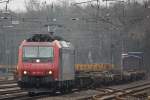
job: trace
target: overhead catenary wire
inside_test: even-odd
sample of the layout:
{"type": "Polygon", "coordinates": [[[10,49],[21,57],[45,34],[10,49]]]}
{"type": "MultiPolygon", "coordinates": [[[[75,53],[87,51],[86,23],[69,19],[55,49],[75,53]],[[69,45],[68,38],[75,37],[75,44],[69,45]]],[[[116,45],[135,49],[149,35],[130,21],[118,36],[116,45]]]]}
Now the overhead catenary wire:
{"type": "MultiPolygon", "coordinates": [[[[96,19],[96,21],[100,21],[106,23],[112,24],[113,26],[115,26],[115,27],[122,27],[120,25],[117,25],[110,20],[108,20],[106,18],[103,18],[104,17],[98,16],[98,11],[99,9],[97,10],[97,15],[96,18],[92,18],[92,19],[96,19]]],[[[20,21],[22,21],[22,22],[39,22],[39,23],[43,21],[39,21],[39,19],[42,19],[42,18],[18,18],[20,21]],[[32,21],[37,19],[37,21],[32,21]],[[32,19],[30,20],[30,19],[32,19]]],[[[90,0],[90,2],[97,1],[97,6],[98,6],[98,8],[99,8],[99,3],[100,1],[99,0],[90,0]]],[[[79,6],[77,6],[77,4],[81,4],[81,2],[80,3],[75,3],[75,6],[79,7],[79,6]]],[[[86,10],[83,9],[81,7],[82,11],[84,11],[85,12],[86,10]]],[[[87,11],[86,14],[91,15],[87,11]]],[[[88,22],[88,18],[85,17],[85,18],[82,19],[87,19],[88,22]]],[[[86,1],[89,2],[89,1],[86,1]]],[[[13,17],[12,20],[13,20],[13,17]]],[[[9,1],[9,0],[8,0],[9,1]]],[[[107,1],[107,0],[106,0],[107,1]]],[[[83,2],[82,2],[83,3],[83,2]]],[[[85,3],[85,2],[84,2],[85,3]]],[[[85,14],[85,13],[84,13],[85,14]]],[[[124,17],[124,16],[123,17],[124,17]]],[[[90,22],[90,21],[89,22],[90,22]]],[[[92,21],[91,21],[92,22],[92,21]]],[[[93,21],[94,22],[94,21],[93,21]]]]}
{"type": "MultiPolygon", "coordinates": [[[[107,18],[104,18],[100,16],[99,16],[98,12],[99,14],[99,7],[100,9],[99,4],[100,1],[98,0],[93,0],[84,2],[73,3],[72,5],[77,7],[80,8],[83,12],[87,12],[83,14],[89,15],[92,16],[94,16],[88,12],[84,9],[77,5],[79,5],[85,3],[89,3],[90,1],[90,3],[94,1],[98,2],[97,3],[97,7],[98,5],[97,10],[96,18],[92,18],[97,20],[95,21],[97,24],[98,21],[110,24],[111,25],[112,25],[117,28],[118,27],[123,27],[120,25],[118,25],[114,23],[114,22],[109,19],[108,21],[107,18]]],[[[88,19],[87,17],[86,19],[88,19]]],[[[107,0],[106,1],[107,3],[107,0]]],[[[107,6],[106,5],[106,7],[107,7],[107,6]]],[[[94,21],[93,20],[93,22],[94,22],[94,21]]]]}
{"type": "Polygon", "coordinates": [[[90,3],[98,0],[89,0],[91,1],[80,2],[72,4],[72,5],[76,5],[81,4],[90,3]]]}
{"type": "Polygon", "coordinates": [[[9,2],[9,0],[0,0],[0,3],[4,3],[9,2]]]}

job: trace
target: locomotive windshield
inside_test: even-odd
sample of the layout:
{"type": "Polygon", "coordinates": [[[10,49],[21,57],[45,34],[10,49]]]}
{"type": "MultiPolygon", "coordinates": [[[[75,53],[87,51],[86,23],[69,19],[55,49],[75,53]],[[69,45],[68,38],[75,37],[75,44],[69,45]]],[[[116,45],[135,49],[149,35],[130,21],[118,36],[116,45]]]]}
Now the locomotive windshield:
{"type": "Polygon", "coordinates": [[[53,59],[53,55],[54,57],[53,52],[53,48],[51,47],[37,46],[32,46],[34,47],[29,46],[25,46],[24,48],[23,46],[23,60],[26,61],[33,60],[34,59],[47,60],[48,62],[48,60],[52,61],[53,59]]]}

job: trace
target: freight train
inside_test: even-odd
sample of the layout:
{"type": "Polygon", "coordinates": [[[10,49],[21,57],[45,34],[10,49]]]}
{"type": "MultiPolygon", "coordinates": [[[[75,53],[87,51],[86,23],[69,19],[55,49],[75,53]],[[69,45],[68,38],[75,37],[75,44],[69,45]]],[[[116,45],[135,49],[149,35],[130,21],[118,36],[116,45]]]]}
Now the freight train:
{"type": "MultiPolygon", "coordinates": [[[[130,71],[119,73],[121,72],[116,73],[112,71],[113,68],[111,64],[75,64],[75,50],[73,46],[70,42],[58,37],[47,34],[37,34],[23,41],[19,47],[18,62],[17,69],[16,67],[17,73],[16,73],[18,84],[21,88],[27,90],[29,93],[29,95],[33,95],[33,93],[37,92],[41,92],[45,91],[50,92],[54,92],[59,91],[63,93],[67,91],[71,91],[72,88],[84,88],[96,86],[99,86],[103,84],[107,84],[118,83],[122,81],[126,81],[133,80],[131,77],[132,73],[128,72],[130,71]]],[[[140,73],[133,71],[134,73],[134,77],[140,79],[144,77],[145,73],[140,71],[140,73]]]]}

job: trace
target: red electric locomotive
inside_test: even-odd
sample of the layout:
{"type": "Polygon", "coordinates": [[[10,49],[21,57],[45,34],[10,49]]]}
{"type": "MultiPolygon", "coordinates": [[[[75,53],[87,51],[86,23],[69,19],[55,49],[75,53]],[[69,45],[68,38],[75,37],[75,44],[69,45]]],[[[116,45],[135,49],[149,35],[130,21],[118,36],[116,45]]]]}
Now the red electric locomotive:
{"type": "Polygon", "coordinates": [[[61,90],[63,93],[67,88],[67,90],[72,88],[74,84],[75,75],[74,60],[74,49],[71,43],[61,39],[56,38],[46,34],[40,35],[42,34],[37,34],[32,37],[22,42],[19,48],[18,62],[17,69],[17,76],[18,84],[21,88],[26,90],[29,91],[29,94],[33,94],[35,92],[41,92],[46,91],[53,92],[57,90],[61,90]]]}

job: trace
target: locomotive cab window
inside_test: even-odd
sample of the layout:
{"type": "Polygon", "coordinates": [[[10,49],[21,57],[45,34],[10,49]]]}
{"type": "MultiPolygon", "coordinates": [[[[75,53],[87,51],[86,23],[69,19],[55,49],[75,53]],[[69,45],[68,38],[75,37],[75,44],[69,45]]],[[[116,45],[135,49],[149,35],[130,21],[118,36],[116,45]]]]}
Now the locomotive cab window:
{"type": "Polygon", "coordinates": [[[38,58],[40,61],[41,62],[52,62],[54,57],[53,51],[54,53],[53,48],[53,47],[40,46],[36,46],[30,47],[32,46],[24,46],[23,49],[23,61],[26,62],[35,62],[38,58]]]}

